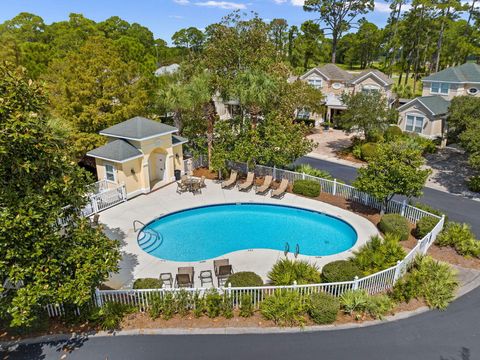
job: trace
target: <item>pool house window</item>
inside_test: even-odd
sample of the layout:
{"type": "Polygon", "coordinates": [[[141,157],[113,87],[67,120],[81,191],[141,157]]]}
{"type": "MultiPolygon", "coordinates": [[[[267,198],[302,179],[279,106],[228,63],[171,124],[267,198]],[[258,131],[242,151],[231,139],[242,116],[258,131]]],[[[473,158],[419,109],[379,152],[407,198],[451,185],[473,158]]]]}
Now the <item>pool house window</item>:
{"type": "Polygon", "coordinates": [[[308,84],[317,89],[320,89],[322,86],[322,80],[320,79],[309,79],[308,82],[308,84]]]}
{"type": "Polygon", "coordinates": [[[416,115],[407,115],[406,122],[406,131],[418,133],[422,133],[423,127],[424,117],[416,115]]]}
{"type": "Polygon", "coordinates": [[[115,168],[113,165],[109,164],[105,164],[105,169],[106,179],[110,181],[115,181],[115,168]]]}
{"type": "Polygon", "coordinates": [[[432,82],[431,85],[430,92],[434,94],[443,94],[445,95],[449,93],[450,85],[447,83],[432,82]]]}

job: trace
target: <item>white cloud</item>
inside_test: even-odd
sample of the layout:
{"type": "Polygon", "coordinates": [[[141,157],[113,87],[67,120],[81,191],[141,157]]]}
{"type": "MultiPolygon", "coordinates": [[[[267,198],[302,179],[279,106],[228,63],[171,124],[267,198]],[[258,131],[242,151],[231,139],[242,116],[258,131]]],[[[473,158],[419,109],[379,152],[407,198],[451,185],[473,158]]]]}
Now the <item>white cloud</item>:
{"type": "Polygon", "coordinates": [[[389,13],[391,12],[390,5],[387,3],[380,2],[376,2],[374,3],[375,7],[375,11],[383,13],[389,13]]]}
{"type": "Polygon", "coordinates": [[[245,9],[246,5],[245,4],[226,1],[205,1],[203,2],[196,2],[195,5],[200,6],[211,7],[215,7],[223,9],[245,9]]]}
{"type": "Polygon", "coordinates": [[[288,0],[272,0],[277,4],[282,4],[286,2],[288,0]]]}
{"type": "Polygon", "coordinates": [[[190,1],[188,0],[172,0],[176,3],[182,5],[186,5],[190,3],[190,1]]]}
{"type": "Polygon", "coordinates": [[[167,17],[171,18],[181,20],[179,19],[184,19],[184,16],[178,15],[170,15],[167,17]]]}
{"type": "Polygon", "coordinates": [[[304,0],[291,0],[291,4],[294,6],[303,6],[304,4],[304,0]]]}

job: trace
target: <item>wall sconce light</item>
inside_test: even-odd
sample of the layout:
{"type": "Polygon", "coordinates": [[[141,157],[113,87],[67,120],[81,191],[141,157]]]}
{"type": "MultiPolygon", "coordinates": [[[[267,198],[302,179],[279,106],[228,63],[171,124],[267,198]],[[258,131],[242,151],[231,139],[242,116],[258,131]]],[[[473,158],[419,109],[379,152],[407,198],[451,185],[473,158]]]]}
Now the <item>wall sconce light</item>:
{"type": "Polygon", "coordinates": [[[175,156],[175,157],[178,161],[180,157],[178,153],[176,153],[175,156]]]}
{"type": "Polygon", "coordinates": [[[135,171],[134,168],[131,168],[131,174],[134,175],[135,175],[135,171]]]}

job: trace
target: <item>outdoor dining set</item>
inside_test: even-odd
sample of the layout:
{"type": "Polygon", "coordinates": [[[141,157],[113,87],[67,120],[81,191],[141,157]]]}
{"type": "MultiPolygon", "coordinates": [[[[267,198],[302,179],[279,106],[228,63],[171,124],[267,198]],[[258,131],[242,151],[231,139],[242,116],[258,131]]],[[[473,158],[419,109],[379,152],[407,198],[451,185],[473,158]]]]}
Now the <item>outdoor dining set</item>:
{"type": "MultiPolygon", "coordinates": [[[[179,267],[174,280],[171,273],[161,273],[159,278],[163,283],[163,287],[171,288],[175,287],[180,288],[190,288],[194,287],[194,276],[195,274],[194,267],[179,267]]],[[[229,262],[229,259],[213,260],[214,273],[219,287],[224,286],[229,276],[233,274],[233,270],[232,266],[229,262]]],[[[201,283],[201,287],[214,286],[213,274],[211,270],[202,270],[198,277],[201,283]]]]}
{"type": "Polygon", "coordinates": [[[190,192],[194,193],[193,194],[197,193],[201,193],[202,189],[202,188],[206,187],[205,180],[205,175],[200,178],[186,175],[183,175],[180,180],[180,181],[177,182],[177,193],[190,192]]]}

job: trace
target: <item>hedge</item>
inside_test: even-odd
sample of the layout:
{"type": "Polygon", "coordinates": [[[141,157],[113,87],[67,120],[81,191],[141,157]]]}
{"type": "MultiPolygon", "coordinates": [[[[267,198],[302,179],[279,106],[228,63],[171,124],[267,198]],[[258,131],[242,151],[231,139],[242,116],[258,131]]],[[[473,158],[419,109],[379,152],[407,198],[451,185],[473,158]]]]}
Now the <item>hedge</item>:
{"type": "Polygon", "coordinates": [[[325,282],[331,282],[352,281],[355,276],[361,276],[362,272],[358,266],[352,262],[347,260],[338,260],[329,263],[324,266],[322,270],[322,280],[325,282]]]}
{"type": "Polygon", "coordinates": [[[154,278],[140,278],[135,280],[133,285],[133,289],[152,289],[161,288],[163,284],[162,280],[154,278]]]}
{"type": "Polygon", "coordinates": [[[261,286],[263,285],[263,281],[260,276],[253,272],[238,272],[229,276],[229,277],[226,282],[226,285],[230,283],[232,287],[242,287],[261,286]]]}
{"type": "Polygon", "coordinates": [[[421,239],[427,235],[436,225],[439,221],[439,219],[431,216],[424,216],[418,221],[414,232],[415,236],[417,239],[421,239]]]}
{"type": "Polygon", "coordinates": [[[369,142],[364,144],[360,147],[361,157],[363,160],[367,160],[375,155],[377,150],[377,145],[378,144],[369,142]]]}
{"type": "Polygon", "coordinates": [[[296,194],[303,195],[309,197],[317,197],[319,196],[321,191],[321,187],[320,183],[317,182],[312,180],[296,180],[294,183],[292,191],[296,194]]]}
{"type": "Polygon", "coordinates": [[[332,323],[336,320],[338,312],[340,308],[339,300],[331,295],[326,293],[321,292],[311,294],[308,303],[307,308],[307,312],[311,319],[317,324],[328,324],[332,323]]]}
{"type": "Polygon", "coordinates": [[[388,141],[392,141],[402,136],[403,132],[402,132],[401,128],[395,125],[390,125],[386,130],[384,134],[385,139],[388,141]]]}
{"type": "Polygon", "coordinates": [[[409,225],[408,220],[404,217],[398,214],[387,214],[381,217],[378,227],[384,234],[391,233],[395,235],[399,236],[400,240],[403,241],[408,240],[410,230],[409,229],[409,225]]]}

